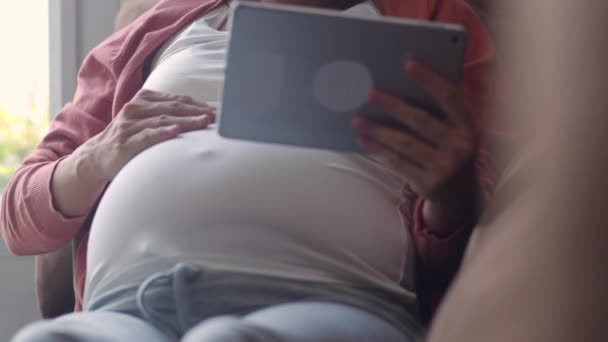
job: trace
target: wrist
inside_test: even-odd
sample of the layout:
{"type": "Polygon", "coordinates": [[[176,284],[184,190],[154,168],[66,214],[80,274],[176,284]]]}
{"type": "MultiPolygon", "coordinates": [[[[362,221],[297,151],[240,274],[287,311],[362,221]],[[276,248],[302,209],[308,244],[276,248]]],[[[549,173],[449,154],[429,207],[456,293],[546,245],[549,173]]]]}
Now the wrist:
{"type": "Polygon", "coordinates": [[[79,174],[79,155],[71,154],[57,164],[51,179],[51,194],[54,208],[66,218],[74,218],[81,217],[90,211],[103,188],[105,183],[84,177],[79,174]]]}
{"type": "Polygon", "coordinates": [[[69,159],[76,179],[80,180],[81,185],[87,188],[99,188],[109,181],[102,173],[103,168],[96,162],[98,159],[95,155],[95,149],[85,144],[74,151],[67,159],[69,159]]]}

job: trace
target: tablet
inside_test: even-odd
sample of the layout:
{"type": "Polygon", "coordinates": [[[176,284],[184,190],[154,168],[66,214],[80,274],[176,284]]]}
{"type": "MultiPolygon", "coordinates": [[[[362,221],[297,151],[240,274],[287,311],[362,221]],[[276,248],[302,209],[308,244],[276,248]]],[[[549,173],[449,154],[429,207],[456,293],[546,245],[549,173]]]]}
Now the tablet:
{"type": "Polygon", "coordinates": [[[351,124],[354,114],[361,113],[389,125],[401,125],[395,119],[367,103],[368,95],[372,87],[377,87],[402,98],[440,117],[444,114],[435,101],[405,73],[404,66],[409,57],[414,57],[430,66],[447,79],[458,83],[460,77],[466,45],[466,32],[462,26],[392,18],[362,18],[337,11],[297,6],[241,3],[234,8],[218,132],[222,137],[348,152],[362,152],[351,124]]]}

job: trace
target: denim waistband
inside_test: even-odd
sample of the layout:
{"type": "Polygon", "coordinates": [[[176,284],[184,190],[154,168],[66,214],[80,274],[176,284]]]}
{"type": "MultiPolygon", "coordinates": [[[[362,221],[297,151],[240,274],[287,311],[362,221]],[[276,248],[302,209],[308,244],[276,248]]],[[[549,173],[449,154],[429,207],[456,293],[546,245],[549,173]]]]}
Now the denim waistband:
{"type": "Polygon", "coordinates": [[[87,309],[91,311],[109,311],[125,313],[148,321],[172,338],[179,339],[190,329],[203,320],[220,315],[230,315],[243,316],[255,311],[268,307],[296,301],[319,301],[334,302],[357,307],[381,317],[399,329],[407,336],[413,338],[422,331],[414,306],[399,302],[397,298],[376,290],[359,288],[337,284],[314,283],[248,274],[205,269],[201,267],[185,263],[178,263],[169,270],[155,274],[139,282],[117,288],[107,292],[91,302],[87,309]]]}

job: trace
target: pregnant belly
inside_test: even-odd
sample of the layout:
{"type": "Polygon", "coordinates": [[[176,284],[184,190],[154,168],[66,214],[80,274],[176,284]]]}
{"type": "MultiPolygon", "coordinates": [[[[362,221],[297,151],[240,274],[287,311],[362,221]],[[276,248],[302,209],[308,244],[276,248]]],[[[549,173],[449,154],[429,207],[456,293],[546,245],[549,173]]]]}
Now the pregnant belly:
{"type": "Polygon", "coordinates": [[[218,268],[281,275],[290,272],[316,279],[327,277],[346,277],[353,272],[373,273],[383,278],[398,280],[401,276],[406,250],[406,231],[397,207],[400,188],[390,181],[392,176],[377,165],[361,157],[329,152],[223,139],[212,129],[182,135],[176,139],[156,146],[139,155],[122,170],[108,189],[100,204],[93,222],[89,243],[87,281],[106,277],[152,256],[192,261],[218,268]]]}

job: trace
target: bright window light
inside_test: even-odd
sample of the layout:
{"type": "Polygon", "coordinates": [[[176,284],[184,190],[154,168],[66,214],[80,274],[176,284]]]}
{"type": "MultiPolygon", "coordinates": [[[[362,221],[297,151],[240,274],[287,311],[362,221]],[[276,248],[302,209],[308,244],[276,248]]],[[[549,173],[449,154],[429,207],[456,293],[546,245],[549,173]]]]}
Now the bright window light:
{"type": "Polygon", "coordinates": [[[49,77],[48,0],[28,0],[26,1],[0,1],[0,12],[2,16],[0,23],[0,45],[2,49],[0,53],[0,193],[6,185],[11,175],[27,155],[32,151],[48,129],[49,121],[49,77]]]}

